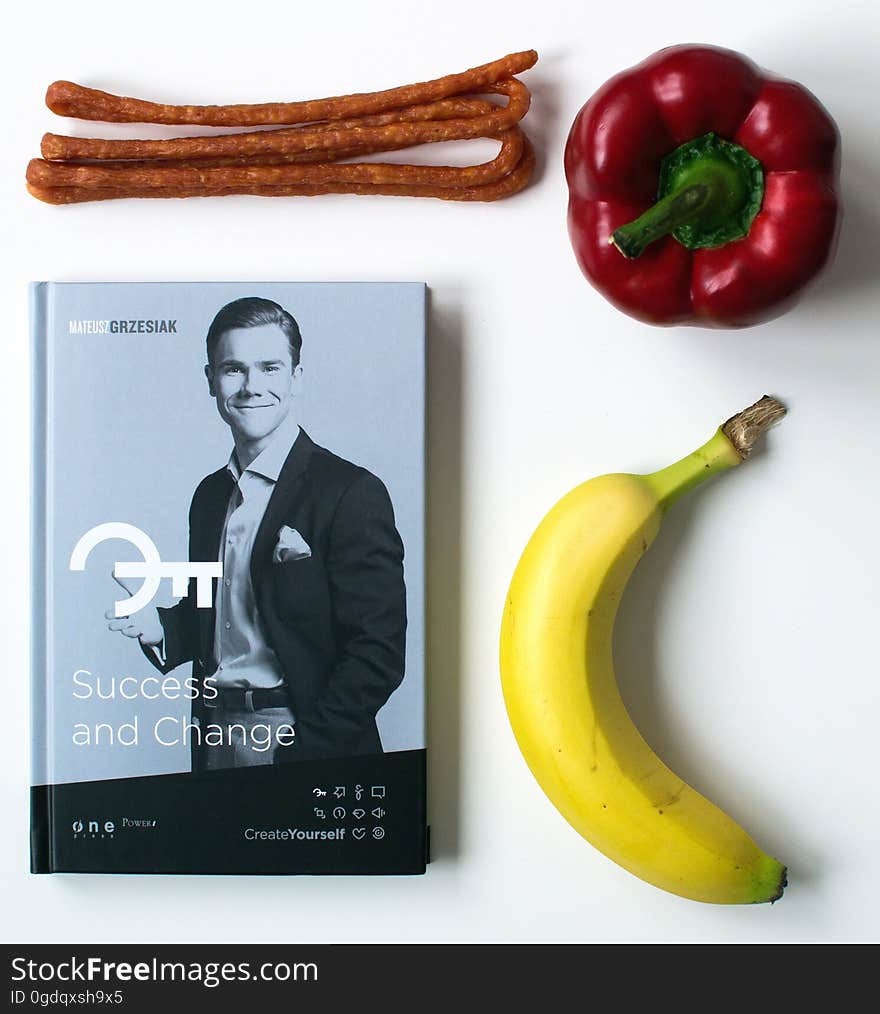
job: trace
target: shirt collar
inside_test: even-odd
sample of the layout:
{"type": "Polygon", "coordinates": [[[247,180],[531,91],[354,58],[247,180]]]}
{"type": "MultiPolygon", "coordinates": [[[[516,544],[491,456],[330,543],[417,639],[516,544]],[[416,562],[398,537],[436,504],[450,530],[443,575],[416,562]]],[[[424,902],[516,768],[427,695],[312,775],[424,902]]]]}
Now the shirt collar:
{"type": "MultiPolygon", "coordinates": [[[[300,432],[299,426],[292,416],[288,416],[277,429],[270,442],[250,464],[244,471],[258,474],[272,482],[276,482],[287,458],[300,432]]],[[[240,479],[242,474],[234,448],[227,464],[227,469],[237,483],[240,479]]]]}

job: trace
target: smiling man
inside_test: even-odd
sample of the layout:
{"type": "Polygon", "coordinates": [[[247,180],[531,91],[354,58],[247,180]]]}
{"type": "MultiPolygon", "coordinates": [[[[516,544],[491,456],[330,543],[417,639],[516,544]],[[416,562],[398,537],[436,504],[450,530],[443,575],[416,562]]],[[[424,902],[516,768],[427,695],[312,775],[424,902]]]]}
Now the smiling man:
{"type": "Polygon", "coordinates": [[[189,508],[190,560],[223,562],[211,609],[197,609],[193,590],[172,609],[146,609],[130,618],[110,620],[110,628],[139,639],[149,660],[165,673],[190,660],[201,691],[192,706],[199,725],[191,737],[194,769],[223,768],[382,752],[375,716],[404,677],[406,620],[403,551],[387,489],[374,474],[316,445],[297,422],[295,397],[302,382],[301,335],[294,317],[267,298],[247,297],[225,305],[208,330],[206,377],[220,416],[230,429],[234,446],[227,465],[203,479],[189,508]]]}
{"type": "Polygon", "coordinates": [[[219,413],[231,429],[235,445],[234,457],[237,468],[244,469],[272,443],[286,443],[288,451],[299,435],[293,408],[293,398],[303,371],[299,359],[301,344],[298,327],[292,317],[280,308],[276,311],[253,307],[255,300],[242,300],[225,307],[213,322],[207,340],[209,362],[205,367],[210,393],[216,400],[219,413]],[[243,303],[252,309],[247,319],[267,319],[267,323],[224,329],[226,320],[237,321],[242,317],[243,303]]]}

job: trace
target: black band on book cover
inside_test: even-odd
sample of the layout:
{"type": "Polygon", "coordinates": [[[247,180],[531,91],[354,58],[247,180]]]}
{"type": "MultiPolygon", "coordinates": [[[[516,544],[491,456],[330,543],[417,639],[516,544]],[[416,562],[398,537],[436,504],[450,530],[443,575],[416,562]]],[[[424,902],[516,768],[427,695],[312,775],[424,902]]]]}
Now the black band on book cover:
{"type": "Polygon", "coordinates": [[[50,826],[51,798],[52,787],[45,785],[31,787],[30,802],[30,841],[31,873],[51,873],[50,826]]]}
{"type": "Polygon", "coordinates": [[[215,874],[422,874],[428,861],[425,800],[426,751],[413,751],[196,773],[188,773],[32,787],[31,872],[215,874]]]}

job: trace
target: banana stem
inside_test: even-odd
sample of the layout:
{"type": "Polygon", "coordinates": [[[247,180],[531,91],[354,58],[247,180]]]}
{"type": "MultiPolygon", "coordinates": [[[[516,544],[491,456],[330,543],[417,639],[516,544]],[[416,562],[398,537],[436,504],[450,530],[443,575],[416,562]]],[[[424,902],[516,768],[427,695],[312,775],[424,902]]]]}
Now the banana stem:
{"type": "Polygon", "coordinates": [[[777,400],[765,395],[758,402],[734,416],[721,426],[709,441],[692,453],[671,465],[645,477],[655,491],[664,511],[693,488],[717,473],[737,465],[750,456],[755,445],[761,436],[785,415],[787,409],[777,400]]]}
{"type": "Polygon", "coordinates": [[[656,472],[646,476],[646,480],[651,484],[664,511],[693,488],[718,473],[741,463],[743,459],[726,436],[720,427],[710,440],[695,451],[682,459],[656,472]]]}

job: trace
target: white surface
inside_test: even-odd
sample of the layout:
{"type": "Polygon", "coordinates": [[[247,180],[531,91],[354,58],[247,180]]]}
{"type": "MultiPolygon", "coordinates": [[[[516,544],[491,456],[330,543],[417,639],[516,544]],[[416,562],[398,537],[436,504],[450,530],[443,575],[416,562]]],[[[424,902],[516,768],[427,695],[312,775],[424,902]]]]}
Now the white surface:
{"type": "MultiPolygon", "coordinates": [[[[0,410],[6,440],[2,536],[5,649],[4,735],[0,738],[2,938],[6,941],[877,941],[880,904],[877,721],[880,705],[877,655],[878,379],[878,136],[876,128],[878,13],[874,3],[806,0],[602,4],[512,1],[504,7],[450,0],[432,12],[408,1],[319,5],[253,3],[237,10],[160,1],[145,6],[82,2],[12,7],[5,17],[2,271],[7,377],[0,410]],[[29,371],[25,282],[36,279],[425,279],[433,290],[429,358],[429,645],[430,815],[436,859],[423,879],[31,877],[27,871],[27,434],[29,371]],[[687,41],[724,44],[810,87],[838,120],[844,140],[843,185],[848,214],[834,271],[798,307],[778,321],[738,333],[649,328],[617,313],[580,277],[566,235],[562,152],[569,125],[580,106],[607,77],[665,45],[687,41]],[[681,900],[641,883],[593,850],[553,811],[524,766],[506,721],[497,672],[498,625],[507,582],[526,537],[553,500],[584,478],[607,471],[654,469],[695,448],[723,420],[767,391],[785,398],[791,414],[769,437],[767,452],[679,506],[636,576],[622,609],[618,642],[623,693],[648,737],[678,771],[731,812],[792,869],[785,898],[773,907],[719,908],[681,900]],[[42,104],[46,85],[59,77],[146,97],[213,102],[315,97],[424,80],[533,46],[542,58],[525,79],[535,95],[525,126],[540,150],[540,173],[528,191],[488,206],[383,198],[129,202],[52,209],[26,196],[22,175],[44,132],[86,127],[56,119],[42,104]]],[[[479,143],[455,149],[462,161],[485,149],[479,143]]]]}

